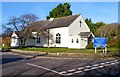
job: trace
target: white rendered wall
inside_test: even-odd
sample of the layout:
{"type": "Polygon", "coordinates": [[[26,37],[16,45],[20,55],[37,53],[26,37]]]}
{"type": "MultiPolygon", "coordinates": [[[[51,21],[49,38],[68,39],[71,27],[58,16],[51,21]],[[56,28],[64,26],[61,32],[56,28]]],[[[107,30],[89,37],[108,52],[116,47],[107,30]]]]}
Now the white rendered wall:
{"type": "Polygon", "coordinates": [[[69,39],[69,44],[68,48],[75,48],[80,49],[81,48],[80,45],[81,41],[80,43],[80,36],[70,36],[69,39]],[[78,38],[78,43],[76,42],[77,40],[78,38]],[[73,38],[73,42],[72,44],[72,40],[73,38]]]}
{"type": "Polygon", "coordinates": [[[69,26],[69,36],[72,36],[70,35],[75,36],[79,36],[77,35],[81,32],[90,32],[90,30],[86,23],[85,22],[81,15],[69,26]],[[81,28],[80,25],[80,19],[82,23],[81,24],[81,28]]]}
{"type": "Polygon", "coordinates": [[[15,32],[14,31],[11,37],[11,46],[15,47],[18,46],[19,46],[19,39],[15,32]]]}
{"type": "Polygon", "coordinates": [[[42,37],[44,36],[40,36],[40,43],[37,43],[37,39],[35,39],[35,46],[44,46],[46,44],[46,40],[47,38],[42,37]]]}
{"type": "Polygon", "coordinates": [[[86,48],[86,47],[88,43],[88,39],[86,38],[81,38],[81,48],[86,48]]]}
{"type": "Polygon", "coordinates": [[[15,32],[14,31],[11,37],[19,38],[15,32]]]}
{"type": "Polygon", "coordinates": [[[90,30],[86,23],[82,17],[81,14],[69,27],[69,44],[68,48],[79,48],[77,49],[85,48],[87,44],[88,43],[84,40],[87,40],[87,38],[83,38],[81,39],[85,39],[83,40],[85,41],[81,40],[80,34],[79,36],[80,32],[90,32],[90,30]],[[74,39],[74,43],[71,43],[71,39],[74,39]],[[79,39],[79,43],[76,43],[76,39],[79,39]],[[82,22],[80,27],[80,20],[82,22]]]}
{"type": "Polygon", "coordinates": [[[19,39],[17,38],[11,38],[11,45],[12,47],[16,47],[19,46],[19,39]]]}
{"type": "Polygon", "coordinates": [[[52,37],[50,37],[49,43],[51,44],[48,46],[53,47],[68,47],[68,42],[69,38],[68,33],[69,35],[69,30],[68,32],[69,28],[67,27],[61,27],[59,28],[49,29],[49,32],[52,37]],[[56,44],[56,35],[58,32],[61,36],[61,43],[60,44],[56,44]]]}
{"type": "Polygon", "coordinates": [[[27,39],[25,43],[25,46],[34,46],[35,44],[35,39],[27,39]]]}

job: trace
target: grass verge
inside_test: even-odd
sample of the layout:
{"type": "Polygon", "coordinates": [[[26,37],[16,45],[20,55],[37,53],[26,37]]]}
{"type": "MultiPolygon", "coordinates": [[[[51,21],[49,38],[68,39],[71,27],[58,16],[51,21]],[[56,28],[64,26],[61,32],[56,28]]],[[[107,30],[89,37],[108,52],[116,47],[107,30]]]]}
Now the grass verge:
{"type": "MultiPolygon", "coordinates": [[[[95,53],[94,50],[95,49],[75,49],[61,48],[33,48],[35,47],[31,48],[29,47],[27,48],[19,48],[17,49],[21,50],[25,51],[23,50],[30,51],[34,51],[41,52],[45,52],[58,53],[95,53]]],[[[108,53],[114,53],[118,52],[118,48],[109,48],[107,49],[108,53]]],[[[103,53],[103,49],[97,49],[97,53],[103,53]]]]}

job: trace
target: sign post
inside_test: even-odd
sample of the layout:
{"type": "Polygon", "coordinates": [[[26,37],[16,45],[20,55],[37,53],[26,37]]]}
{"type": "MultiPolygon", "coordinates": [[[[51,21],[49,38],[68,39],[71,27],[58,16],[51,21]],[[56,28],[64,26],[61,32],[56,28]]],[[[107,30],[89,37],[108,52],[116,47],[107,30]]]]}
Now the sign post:
{"type": "Polygon", "coordinates": [[[97,48],[95,46],[95,53],[97,53],[97,49],[96,51],[97,48]]]}
{"type": "Polygon", "coordinates": [[[103,53],[107,53],[106,40],[106,38],[104,37],[95,37],[94,39],[94,43],[95,53],[97,53],[97,48],[105,48],[105,50],[103,50],[103,53]]]}
{"type": "Polygon", "coordinates": [[[105,53],[107,53],[107,47],[105,47],[105,53]]]}

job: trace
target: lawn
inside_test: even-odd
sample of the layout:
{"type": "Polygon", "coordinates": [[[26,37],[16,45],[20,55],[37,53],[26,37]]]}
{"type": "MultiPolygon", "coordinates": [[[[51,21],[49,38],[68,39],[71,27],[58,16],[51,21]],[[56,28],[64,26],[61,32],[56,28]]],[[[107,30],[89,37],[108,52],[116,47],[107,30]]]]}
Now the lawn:
{"type": "MultiPolygon", "coordinates": [[[[70,52],[68,53],[94,53],[96,51],[93,49],[75,49],[61,48],[19,48],[19,50],[23,50],[34,51],[41,52],[45,52],[58,53],[59,52],[60,53],[61,52],[66,53],[70,52]]],[[[108,52],[111,53],[117,52],[118,50],[118,48],[108,48],[108,52]]],[[[97,49],[97,53],[102,53],[103,49],[97,49]]]]}

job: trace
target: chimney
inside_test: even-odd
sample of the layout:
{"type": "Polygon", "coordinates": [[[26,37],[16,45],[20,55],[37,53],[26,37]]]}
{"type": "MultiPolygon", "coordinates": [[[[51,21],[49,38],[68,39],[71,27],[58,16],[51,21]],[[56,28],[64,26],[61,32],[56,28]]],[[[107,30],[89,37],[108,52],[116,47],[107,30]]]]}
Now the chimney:
{"type": "Polygon", "coordinates": [[[53,21],[54,19],[55,18],[50,18],[50,21],[53,21]]]}

